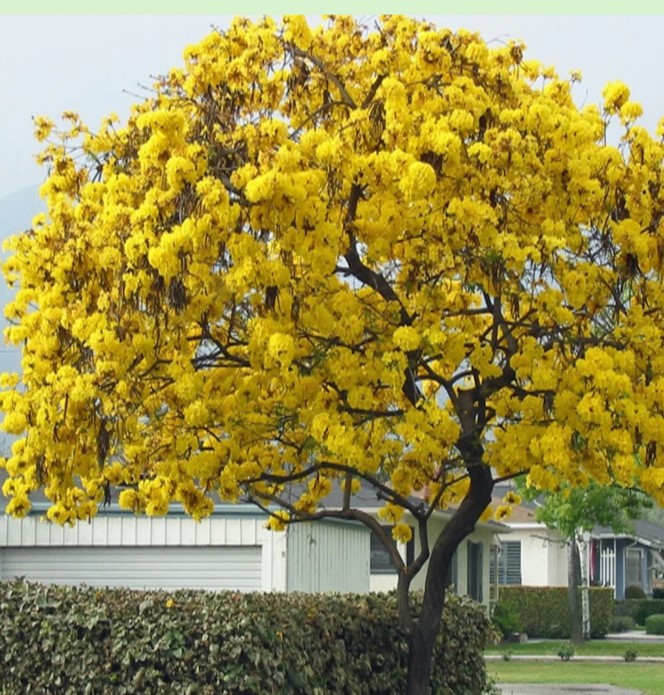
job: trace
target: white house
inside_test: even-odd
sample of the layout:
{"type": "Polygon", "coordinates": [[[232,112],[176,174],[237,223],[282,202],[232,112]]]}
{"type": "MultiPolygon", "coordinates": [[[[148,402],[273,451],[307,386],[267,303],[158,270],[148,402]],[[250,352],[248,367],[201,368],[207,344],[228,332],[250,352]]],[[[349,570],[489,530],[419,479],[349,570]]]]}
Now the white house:
{"type": "Polygon", "coordinates": [[[357,523],[329,521],[292,525],[282,534],[265,529],[266,516],[248,505],[219,506],[209,518],[197,522],[184,514],[175,512],[163,517],[137,517],[111,506],[90,522],[81,522],[73,527],[63,527],[44,521],[37,504],[36,513],[19,520],[0,514],[0,581],[20,576],[35,582],[145,588],[173,588],[228,589],[246,591],[335,591],[364,592],[369,590],[370,533],[367,528],[357,523]]]}
{"type": "Polygon", "coordinates": [[[513,584],[529,586],[568,586],[566,546],[556,531],[549,529],[535,518],[535,508],[531,505],[518,505],[513,508],[512,515],[503,522],[509,529],[509,535],[499,535],[500,545],[498,556],[493,560],[497,565],[498,584],[513,584]]]}
{"type": "MultiPolygon", "coordinates": [[[[196,522],[173,505],[174,511],[163,517],[136,516],[114,505],[104,508],[91,522],[79,522],[75,527],[61,527],[44,519],[47,502],[35,502],[32,512],[23,519],[13,519],[0,511],[0,580],[22,577],[34,582],[144,588],[190,588],[250,591],[320,591],[353,592],[384,591],[396,588],[397,576],[389,555],[378,538],[359,522],[330,520],[292,524],[282,533],[269,531],[265,526],[267,516],[255,506],[246,504],[230,505],[218,504],[209,518],[196,522]]],[[[471,597],[489,607],[492,594],[490,579],[490,558],[497,543],[496,534],[510,531],[505,525],[487,522],[478,524],[475,531],[461,544],[454,558],[452,581],[456,592],[471,597]]],[[[435,512],[429,522],[429,539],[435,539],[449,518],[449,512],[435,512]]],[[[403,557],[409,559],[420,549],[415,523],[412,542],[400,546],[403,557]]],[[[366,505],[365,511],[375,514],[379,505],[374,496],[366,495],[357,504],[366,505]]],[[[412,589],[423,589],[426,572],[426,564],[412,583],[412,589]]]]}
{"type": "MultiPolygon", "coordinates": [[[[664,528],[646,520],[634,520],[630,533],[615,533],[610,528],[596,527],[589,533],[586,556],[588,578],[591,585],[613,587],[616,600],[625,599],[625,589],[629,586],[639,586],[647,596],[651,594],[656,577],[664,573],[664,528]]],[[[499,584],[517,584],[529,586],[568,586],[568,568],[566,544],[558,533],[536,520],[535,505],[531,503],[515,506],[511,516],[503,523],[511,529],[508,536],[499,535],[500,547],[498,554],[494,554],[492,572],[499,584]]]]}

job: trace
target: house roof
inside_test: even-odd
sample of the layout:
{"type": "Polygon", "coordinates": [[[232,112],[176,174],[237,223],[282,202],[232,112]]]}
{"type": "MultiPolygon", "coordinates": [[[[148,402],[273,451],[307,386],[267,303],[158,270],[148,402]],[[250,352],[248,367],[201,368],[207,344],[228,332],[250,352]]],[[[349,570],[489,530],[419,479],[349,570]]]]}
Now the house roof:
{"type": "MultiPolygon", "coordinates": [[[[357,508],[368,510],[375,510],[384,505],[384,500],[378,498],[375,489],[365,487],[353,494],[353,505],[357,508]]],[[[233,504],[224,503],[215,498],[215,514],[230,514],[255,513],[259,511],[255,505],[244,502],[233,504]]],[[[329,509],[340,509],[343,503],[343,491],[336,486],[325,499],[322,507],[329,509]]],[[[32,513],[43,514],[51,504],[41,490],[30,495],[33,503],[32,513]]],[[[479,527],[490,529],[495,533],[508,534],[510,530],[508,525],[492,520],[477,523],[479,527]]],[[[101,513],[122,514],[131,513],[121,509],[115,501],[101,509],[101,513]]],[[[444,518],[452,516],[453,510],[437,510],[435,514],[444,518]]],[[[168,513],[183,513],[181,505],[173,503],[168,513]]],[[[7,501],[0,491],[0,514],[4,513],[7,501]]],[[[7,476],[6,471],[0,469],[0,489],[7,476]]],[[[299,496],[300,486],[292,486],[291,495],[295,497],[299,496]]],[[[418,498],[411,498],[415,504],[423,501],[418,498]]]]}
{"type": "MultiPolygon", "coordinates": [[[[536,512],[538,505],[535,501],[527,501],[523,500],[520,504],[511,506],[511,513],[509,517],[506,517],[503,523],[509,526],[516,524],[539,525],[543,527],[544,525],[536,519],[536,512]]],[[[492,499],[492,505],[495,507],[503,503],[503,499],[508,492],[518,492],[514,486],[508,483],[501,483],[494,486],[494,493],[492,499]]]]}
{"type": "MultiPolygon", "coordinates": [[[[625,538],[633,539],[647,545],[664,549],[664,526],[644,519],[630,521],[631,531],[617,533],[609,527],[597,526],[591,532],[590,537],[600,539],[625,538]]],[[[539,525],[544,527],[543,522],[538,522],[536,516],[537,502],[523,502],[512,507],[512,514],[503,522],[509,526],[524,525],[539,525]]],[[[493,504],[499,504],[504,496],[511,488],[504,486],[495,488],[498,494],[493,497],[493,504]]]]}
{"type": "Polygon", "coordinates": [[[648,520],[636,520],[631,523],[634,532],[615,533],[610,527],[595,527],[591,535],[595,538],[601,538],[605,539],[612,538],[631,538],[644,544],[645,545],[654,546],[658,548],[664,548],[664,527],[648,520]]]}

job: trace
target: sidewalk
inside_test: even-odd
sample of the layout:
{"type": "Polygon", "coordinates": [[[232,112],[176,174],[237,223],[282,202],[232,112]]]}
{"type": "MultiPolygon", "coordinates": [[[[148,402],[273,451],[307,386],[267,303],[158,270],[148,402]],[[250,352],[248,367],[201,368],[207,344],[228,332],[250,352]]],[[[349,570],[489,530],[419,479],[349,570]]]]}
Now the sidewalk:
{"type": "Polygon", "coordinates": [[[645,642],[660,642],[664,643],[664,635],[651,635],[639,630],[631,630],[620,633],[612,633],[606,635],[605,639],[615,641],[632,641],[636,642],[640,641],[645,642]]]}
{"type": "Polygon", "coordinates": [[[500,684],[499,686],[503,695],[641,695],[640,691],[633,690],[629,690],[609,685],[595,685],[585,684],[581,685],[569,684],[545,684],[541,685],[527,684],[500,684]]]}
{"type": "MultiPolygon", "coordinates": [[[[603,639],[605,640],[627,642],[660,642],[664,644],[664,635],[655,635],[647,634],[642,630],[629,630],[619,633],[608,633],[603,639]]],[[[548,638],[528,638],[527,643],[535,643],[545,641],[556,641],[548,638]]],[[[566,640],[562,639],[559,641],[563,642],[566,640]]]]}

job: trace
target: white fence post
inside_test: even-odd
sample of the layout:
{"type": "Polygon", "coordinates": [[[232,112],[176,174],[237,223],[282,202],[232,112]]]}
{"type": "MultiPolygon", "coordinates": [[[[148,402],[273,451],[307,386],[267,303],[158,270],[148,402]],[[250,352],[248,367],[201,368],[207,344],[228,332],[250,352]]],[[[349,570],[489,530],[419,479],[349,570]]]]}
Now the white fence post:
{"type": "Polygon", "coordinates": [[[604,586],[611,586],[614,590],[614,595],[615,597],[616,585],[616,562],[615,551],[606,548],[601,551],[600,560],[600,583],[604,586]]]}

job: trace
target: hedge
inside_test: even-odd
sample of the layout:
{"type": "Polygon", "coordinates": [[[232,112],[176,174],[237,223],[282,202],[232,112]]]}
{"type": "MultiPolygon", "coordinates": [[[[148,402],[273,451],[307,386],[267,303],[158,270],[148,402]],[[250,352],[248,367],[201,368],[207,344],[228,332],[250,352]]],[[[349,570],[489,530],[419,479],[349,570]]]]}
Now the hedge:
{"type": "Polygon", "coordinates": [[[664,614],[653,614],[648,616],[645,620],[645,628],[646,634],[653,635],[664,635],[664,614]]]}
{"type": "Polygon", "coordinates": [[[643,599],[647,598],[644,589],[639,585],[630,585],[625,588],[624,593],[625,599],[643,599]]]}
{"type": "MultiPolygon", "coordinates": [[[[500,586],[499,601],[507,610],[516,611],[523,631],[531,637],[558,639],[568,639],[571,635],[570,617],[567,587],[562,587],[500,586]]],[[[613,589],[592,587],[589,590],[591,638],[603,638],[608,633],[614,605],[613,589]]]]}
{"type": "Polygon", "coordinates": [[[612,633],[620,633],[634,629],[634,621],[631,616],[623,615],[616,615],[614,614],[610,621],[609,630],[612,633]]]}
{"type": "MultiPolygon", "coordinates": [[[[44,586],[18,582],[0,583],[0,686],[4,695],[56,694],[89,695],[97,693],[202,695],[206,694],[269,695],[385,694],[405,692],[408,646],[398,623],[395,594],[341,595],[275,594],[187,591],[167,592],[44,586]]],[[[483,609],[469,600],[450,595],[446,603],[441,634],[435,649],[431,691],[438,694],[481,693],[489,689],[482,652],[492,633],[483,609]]]]}
{"type": "Polygon", "coordinates": [[[626,614],[631,616],[636,624],[643,626],[647,617],[654,614],[660,614],[664,613],[664,599],[628,599],[620,602],[620,608],[616,607],[615,613],[626,614]]]}

